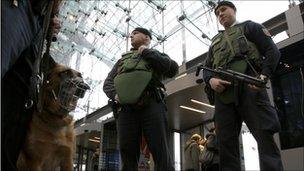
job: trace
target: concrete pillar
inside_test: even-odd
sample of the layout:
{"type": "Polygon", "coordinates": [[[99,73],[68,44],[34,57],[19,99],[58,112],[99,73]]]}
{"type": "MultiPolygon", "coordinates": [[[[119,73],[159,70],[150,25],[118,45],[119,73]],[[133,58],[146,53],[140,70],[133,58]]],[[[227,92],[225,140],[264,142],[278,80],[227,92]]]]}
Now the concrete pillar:
{"type": "Polygon", "coordinates": [[[296,5],[298,6],[293,6],[285,12],[287,24],[288,26],[288,31],[289,37],[291,37],[298,34],[303,32],[304,28],[304,24],[303,19],[301,15],[300,5],[296,5]]]}

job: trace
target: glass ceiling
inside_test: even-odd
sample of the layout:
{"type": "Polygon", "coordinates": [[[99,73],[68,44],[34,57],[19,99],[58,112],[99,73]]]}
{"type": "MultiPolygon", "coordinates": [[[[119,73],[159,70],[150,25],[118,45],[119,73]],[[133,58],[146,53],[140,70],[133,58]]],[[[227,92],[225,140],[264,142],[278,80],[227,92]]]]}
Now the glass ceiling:
{"type": "Polygon", "coordinates": [[[78,107],[74,114],[75,119],[79,119],[103,106],[107,104],[107,98],[102,90],[103,82],[113,65],[121,56],[121,54],[131,48],[128,38],[129,33],[136,27],[144,27],[150,30],[153,36],[151,46],[152,47],[166,53],[172,58],[177,61],[179,65],[194,58],[207,51],[211,38],[216,34],[217,30],[216,20],[213,15],[212,8],[215,4],[213,1],[162,1],[157,0],[137,1],[128,0],[110,1],[86,1],[72,0],[63,2],[59,16],[62,22],[62,29],[58,36],[58,41],[53,43],[51,49],[51,54],[57,62],[67,65],[81,72],[86,81],[90,84],[91,89],[86,95],[78,104],[78,107]]]}
{"type": "Polygon", "coordinates": [[[196,0],[190,1],[182,0],[178,1],[170,0],[145,0],[141,1],[131,0],[122,0],[116,1],[102,0],[94,1],[71,0],[67,1],[63,1],[59,16],[62,22],[62,26],[61,31],[58,36],[58,41],[53,43],[51,47],[51,54],[58,63],[64,64],[81,72],[87,83],[90,85],[91,89],[78,104],[78,108],[74,112],[74,118],[79,119],[103,106],[107,104],[107,98],[102,89],[104,80],[114,64],[121,56],[121,54],[131,48],[128,39],[129,33],[136,27],[143,27],[149,29],[153,35],[151,47],[165,52],[180,65],[206,52],[210,44],[210,40],[217,32],[219,26],[213,13],[213,8],[218,0],[196,0]]]}

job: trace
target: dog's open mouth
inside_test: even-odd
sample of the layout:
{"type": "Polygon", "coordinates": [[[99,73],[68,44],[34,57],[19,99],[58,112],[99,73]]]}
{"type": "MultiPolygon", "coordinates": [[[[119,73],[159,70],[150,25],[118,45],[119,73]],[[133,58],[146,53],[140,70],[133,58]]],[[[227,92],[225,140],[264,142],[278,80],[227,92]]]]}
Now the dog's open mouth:
{"type": "Polygon", "coordinates": [[[56,113],[61,115],[63,116],[68,115],[68,113],[76,109],[79,98],[76,97],[69,100],[65,100],[67,101],[61,102],[59,100],[59,104],[60,108],[56,113]]]}
{"type": "Polygon", "coordinates": [[[75,97],[74,97],[70,103],[69,105],[70,107],[70,111],[75,110],[75,109],[77,106],[77,105],[79,98],[75,97]]]}

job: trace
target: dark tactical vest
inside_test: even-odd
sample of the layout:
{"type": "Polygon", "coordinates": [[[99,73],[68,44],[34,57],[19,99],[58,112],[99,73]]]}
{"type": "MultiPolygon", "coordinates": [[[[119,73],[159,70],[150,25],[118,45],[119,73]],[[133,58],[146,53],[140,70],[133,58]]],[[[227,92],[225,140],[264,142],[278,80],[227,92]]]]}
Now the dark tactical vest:
{"type": "MultiPolygon", "coordinates": [[[[226,30],[221,32],[213,38],[211,46],[213,55],[212,62],[212,67],[215,68],[221,67],[243,73],[247,71],[248,64],[245,59],[250,62],[256,67],[261,68],[261,56],[255,44],[247,40],[244,34],[244,23],[239,23],[241,24],[237,24],[226,30]]],[[[235,97],[234,85],[239,84],[236,82],[232,82],[232,84],[230,87],[226,87],[226,90],[220,94],[217,95],[221,101],[226,104],[230,103],[235,102],[235,97]]],[[[221,78],[224,79],[226,78],[221,78]]]]}
{"type": "Polygon", "coordinates": [[[131,51],[124,54],[123,54],[118,67],[117,74],[114,79],[114,85],[121,104],[133,104],[137,103],[139,99],[151,80],[153,72],[146,61],[139,55],[138,55],[137,51],[131,51]]]}

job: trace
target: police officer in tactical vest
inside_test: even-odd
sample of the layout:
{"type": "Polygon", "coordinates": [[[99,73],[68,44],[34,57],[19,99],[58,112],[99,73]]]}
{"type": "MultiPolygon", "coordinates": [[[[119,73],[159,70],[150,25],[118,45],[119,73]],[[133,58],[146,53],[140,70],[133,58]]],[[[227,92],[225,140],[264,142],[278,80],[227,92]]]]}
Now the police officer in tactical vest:
{"type": "MultiPolygon", "coordinates": [[[[273,139],[273,134],[279,131],[280,127],[278,117],[275,109],[271,105],[265,88],[258,87],[233,80],[226,80],[204,69],[203,76],[206,86],[210,86],[215,93],[215,114],[214,114],[217,131],[219,145],[220,163],[220,170],[231,171],[241,170],[239,151],[239,135],[243,120],[245,122],[256,140],[258,145],[260,169],[265,171],[274,170],[279,171],[283,169],[279,150],[273,139]]],[[[228,1],[221,1],[215,8],[215,13],[220,23],[226,30],[220,31],[212,40],[205,66],[214,69],[219,67],[236,71],[265,80],[269,79],[277,66],[280,57],[280,53],[274,42],[273,42],[269,33],[262,25],[251,21],[246,21],[239,24],[236,20],[236,8],[234,4],[228,1]]]]}
{"type": "Polygon", "coordinates": [[[17,170],[16,166],[16,162],[18,158],[19,152],[24,142],[26,134],[27,127],[30,120],[34,105],[30,99],[30,86],[31,88],[30,79],[33,75],[33,71],[35,68],[34,63],[39,58],[37,54],[44,40],[43,34],[47,35],[48,28],[52,28],[48,36],[54,36],[59,32],[60,26],[60,22],[56,15],[59,9],[60,0],[3,0],[1,3],[1,85],[1,170],[6,170],[10,171],[17,170]],[[45,25],[51,26],[46,29],[45,25]]]}
{"type": "Polygon", "coordinates": [[[175,76],[178,70],[178,66],[176,62],[169,58],[169,56],[154,49],[150,49],[149,45],[152,38],[151,34],[146,28],[135,28],[130,35],[132,48],[131,51],[124,53],[110,72],[104,83],[103,89],[107,96],[115,102],[116,106],[112,111],[116,111],[115,116],[117,123],[117,127],[119,143],[120,153],[122,161],[122,170],[128,170],[133,171],[138,169],[138,162],[140,154],[140,142],[142,134],[147,141],[148,147],[152,154],[155,165],[155,170],[174,170],[173,165],[172,158],[169,151],[168,141],[168,130],[166,108],[164,101],[164,95],[162,90],[164,87],[161,81],[162,79],[175,76]]]}

